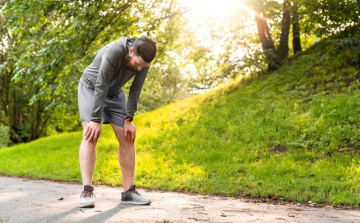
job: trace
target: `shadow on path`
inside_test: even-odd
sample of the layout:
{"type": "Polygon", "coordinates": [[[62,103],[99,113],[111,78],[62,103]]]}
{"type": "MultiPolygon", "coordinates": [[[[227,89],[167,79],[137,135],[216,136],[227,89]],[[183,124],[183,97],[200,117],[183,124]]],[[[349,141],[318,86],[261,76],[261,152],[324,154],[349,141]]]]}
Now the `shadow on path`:
{"type": "Polygon", "coordinates": [[[68,216],[69,215],[74,213],[80,210],[78,207],[75,207],[71,209],[62,213],[57,214],[55,215],[51,215],[42,219],[44,221],[39,221],[42,222],[46,221],[45,222],[50,219],[51,219],[51,221],[55,220],[56,221],[60,220],[68,216]]]}
{"type": "MultiPolygon", "coordinates": [[[[90,216],[82,220],[84,222],[104,222],[124,209],[129,208],[136,206],[137,205],[125,205],[120,203],[114,207],[108,210],[95,215],[90,216]]],[[[87,209],[82,209],[85,210],[87,209]]]]}

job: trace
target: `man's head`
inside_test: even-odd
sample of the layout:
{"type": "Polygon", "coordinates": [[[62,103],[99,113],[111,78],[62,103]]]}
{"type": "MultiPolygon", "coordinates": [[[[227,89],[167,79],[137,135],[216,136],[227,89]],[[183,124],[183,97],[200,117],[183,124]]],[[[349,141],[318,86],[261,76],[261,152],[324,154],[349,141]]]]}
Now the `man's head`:
{"type": "Polygon", "coordinates": [[[149,67],[151,63],[155,57],[157,52],[156,42],[150,38],[146,37],[140,37],[139,39],[135,40],[132,46],[129,50],[129,54],[126,56],[125,61],[127,67],[131,69],[136,71],[140,71],[144,68],[149,67]]]}

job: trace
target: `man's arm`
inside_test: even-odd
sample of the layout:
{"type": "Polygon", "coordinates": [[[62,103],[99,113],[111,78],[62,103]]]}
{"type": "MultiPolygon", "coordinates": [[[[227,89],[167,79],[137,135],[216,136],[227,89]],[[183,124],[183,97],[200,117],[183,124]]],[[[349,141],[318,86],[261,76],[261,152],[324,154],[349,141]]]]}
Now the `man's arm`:
{"type": "Polygon", "coordinates": [[[128,98],[126,119],[124,125],[124,131],[123,133],[124,137],[132,143],[134,143],[136,136],[136,128],[134,124],[128,119],[128,117],[132,120],[134,116],[134,114],[137,110],[137,106],[139,99],[140,94],[148,72],[149,67],[145,68],[140,72],[136,74],[134,79],[130,87],[129,97],[128,98]]]}
{"type": "Polygon", "coordinates": [[[142,70],[142,71],[137,73],[130,87],[129,95],[127,105],[127,110],[126,117],[131,117],[131,120],[134,116],[134,115],[137,110],[137,106],[139,101],[140,94],[142,90],[149,68],[150,67],[147,67],[142,70]]]}

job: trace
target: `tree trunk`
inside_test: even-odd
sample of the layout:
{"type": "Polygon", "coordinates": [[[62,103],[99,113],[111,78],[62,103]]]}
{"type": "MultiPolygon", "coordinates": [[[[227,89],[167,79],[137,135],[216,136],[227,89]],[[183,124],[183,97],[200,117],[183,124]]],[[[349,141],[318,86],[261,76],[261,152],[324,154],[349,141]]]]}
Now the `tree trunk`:
{"type": "Polygon", "coordinates": [[[279,46],[277,50],[277,54],[280,61],[281,62],[288,57],[289,48],[288,44],[290,25],[290,4],[289,0],[284,0],[283,7],[282,27],[281,30],[280,42],[279,46]]]}
{"type": "Polygon", "coordinates": [[[264,17],[265,12],[259,12],[261,13],[263,17],[257,16],[256,17],[256,21],[259,37],[262,44],[262,48],[266,58],[265,57],[266,62],[268,65],[268,71],[270,72],[275,70],[278,68],[277,63],[277,61],[275,57],[275,49],[274,45],[265,16],[264,17]]]}
{"type": "Polygon", "coordinates": [[[37,139],[41,136],[41,132],[40,129],[41,131],[42,109],[43,111],[42,106],[42,102],[40,99],[37,103],[36,110],[35,108],[36,112],[36,120],[35,129],[34,138],[30,139],[32,140],[37,139]]]}
{"type": "Polygon", "coordinates": [[[301,52],[302,50],[301,42],[300,37],[300,26],[298,12],[298,6],[296,3],[293,5],[292,12],[292,20],[293,38],[293,51],[295,55],[297,52],[301,52]]]}
{"type": "Polygon", "coordinates": [[[358,14],[360,18],[360,0],[357,0],[358,8],[358,14]]]}

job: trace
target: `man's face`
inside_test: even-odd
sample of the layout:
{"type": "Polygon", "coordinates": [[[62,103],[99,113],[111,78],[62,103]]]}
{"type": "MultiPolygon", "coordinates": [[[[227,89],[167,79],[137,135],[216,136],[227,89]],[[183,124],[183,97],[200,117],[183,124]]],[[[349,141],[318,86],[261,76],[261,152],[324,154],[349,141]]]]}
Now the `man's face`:
{"type": "Polygon", "coordinates": [[[126,59],[125,63],[128,68],[133,70],[136,71],[140,71],[144,68],[149,67],[151,63],[148,63],[143,60],[140,56],[135,55],[132,46],[129,51],[129,53],[126,57],[126,59]]]}

